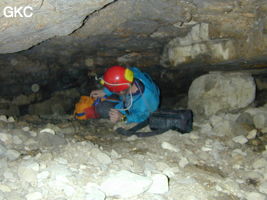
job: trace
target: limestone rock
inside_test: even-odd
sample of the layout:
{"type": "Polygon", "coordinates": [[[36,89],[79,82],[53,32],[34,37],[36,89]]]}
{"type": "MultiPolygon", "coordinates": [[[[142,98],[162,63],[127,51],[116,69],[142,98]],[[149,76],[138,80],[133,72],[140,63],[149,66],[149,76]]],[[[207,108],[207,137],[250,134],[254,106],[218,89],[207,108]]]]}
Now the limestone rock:
{"type": "Polygon", "coordinates": [[[43,146],[45,146],[49,147],[62,145],[66,143],[65,139],[57,135],[53,135],[45,132],[43,132],[38,135],[39,143],[43,146]]]}
{"type": "Polygon", "coordinates": [[[266,168],[267,166],[267,160],[263,158],[260,158],[256,160],[253,164],[253,168],[255,169],[266,168]]]}
{"type": "Polygon", "coordinates": [[[11,192],[11,188],[10,187],[6,185],[0,184],[0,191],[5,192],[11,192]]]}
{"type": "Polygon", "coordinates": [[[101,190],[105,192],[107,196],[117,196],[125,198],[135,196],[144,192],[149,188],[152,183],[152,181],[150,178],[142,176],[124,170],[116,173],[107,178],[101,185],[101,190]]]}
{"type": "Polygon", "coordinates": [[[151,186],[148,191],[150,193],[159,194],[163,194],[167,192],[168,192],[169,188],[168,183],[168,177],[166,175],[160,174],[156,174],[152,176],[152,181],[153,181],[151,186]]]}
{"type": "Polygon", "coordinates": [[[111,158],[106,154],[102,152],[97,148],[94,148],[91,152],[92,155],[96,158],[99,163],[108,165],[109,164],[112,162],[111,158]]]}
{"type": "Polygon", "coordinates": [[[233,125],[232,127],[232,123],[228,120],[222,117],[215,115],[214,115],[210,118],[210,122],[213,128],[213,134],[218,135],[216,136],[221,136],[230,135],[232,131],[233,125]]]}
{"type": "Polygon", "coordinates": [[[259,187],[259,191],[262,193],[267,194],[267,181],[263,182],[259,187]]]}
{"type": "Polygon", "coordinates": [[[20,164],[18,168],[18,175],[20,178],[22,180],[32,184],[36,184],[37,180],[37,173],[39,170],[39,164],[33,161],[29,160],[20,164]]]}
{"type": "Polygon", "coordinates": [[[7,158],[12,161],[17,159],[18,157],[19,159],[20,153],[18,151],[11,149],[9,149],[6,153],[7,158]]]}
{"type": "Polygon", "coordinates": [[[11,134],[7,133],[0,132],[0,141],[1,141],[6,144],[11,144],[13,142],[13,138],[11,134]]]}
{"type": "Polygon", "coordinates": [[[39,200],[43,199],[43,197],[42,193],[38,192],[32,192],[34,193],[30,193],[26,195],[26,199],[29,200],[39,200]]]}
{"type": "Polygon", "coordinates": [[[250,131],[247,136],[248,139],[254,139],[255,138],[257,134],[257,131],[258,130],[254,129],[250,131]]]}
{"type": "Polygon", "coordinates": [[[0,120],[6,122],[8,122],[8,120],[6,116],[4,115],[0,115],[0,120]]]}
{"type": "Polygon", "coordinates": [[[209,35],[209,24],[203,23],[194,25],[191,30],[185,37],[179,37],[172,40],[169,43],[165,48],[161,61],[163,65],[168,66],[169,62],[172,67],[174,67],[182,63],[186,63],[194,60],[195,58],[206,55],[210,55],[207,59],[211,62],[217,61],[222,61],[231,59],[235,57],[235,47],[233,41],[225,39],[215,40],[210,40],[209,35]]]}
{"type": "Polygon", "coordinates": [[[16,121],[15,120],[11,115],[8,119],[8,122],[12,123],[16,121]]]}
{"type": "Polygon", "coordinates": [[[50,134],[55,135],[55,130],[54,130],[50,128],[46,128],[42,130],[41,129],[40,133],[49,133],[50,134]]]}
{"type": "Polygon", "coordinates": [[[233,141],[240,144],[244,144],[248,142],[248,140],[245,136],[241,135],[236,137],[235,138],[234,136],[233,141]]]}
{"type": "Polygon", "coordinates": [[[91,183],[87,183],[86,187],[85,188],[86,194],[87,192],[86,199],[87,200],[105,200],[105,194],[100,190],[98,185],[91,183]]]}
{"type": "Polygon", "coordinates": [[[206,190],[204,189],[202,185],[198,184],[196,180],[190,177],[186,178],[180,178],[175,185],[173,185],[170,191],[170,195],[168,195],[174,199],[196,200],[206,200],[208,199],[206,190]]]}
{"type": "Polygon", "coordinates": [[[267,112],[261,112],[257,114],[253,117],[253,120],[255,127],[259,129],[263,129],[263,128],[267,127],[267,112]]]}
{"type": "Polygon", "coordinates": [[[190,163],[188,161],[187,158],[183,157],[182,157],[180,161],[179,160],[179,165],[182,169],[183,168],[190,163]]]}
{"type": "Polygon", "coordinates": [[[255,192],[251,192],[247,194],[247,200],[267,200],[267,196],[263,194],[255,192]]]}
{"type": "Polygon", "coordinates": [[[188,106],[192,109],[195,114],[202,114],[206,116],[210,116],[217,113],[222,112],[227,112],[246,107],[247,106],[254,101],[255,97],[256,88],[254,80],[249,74],[241,73],[212,73],[201,76],[194,80],[189,89],[188,96],[188,106]]]}
{"type": "Polygon", "coordinates": [[[81,26],[86,16],[95,11],[101,8],[113,0],[102,0],[96,1],[92,0],[88,1],[87,0],[69,1],[68,0],[56,1],[51,0],[37,1],[17,0],[11,4],[7,1],[0,1],[0,10],[3,11],[6,6],[18,7],[21,6],[30,6],[32,9],[32,17],[24,17],[26,16],[10,18],[2,16],[0,20],[1,27],[0,36],[2,40],[0,49],[0,53],[9,53],[27,49],[34,45],[57,35],[67,35],[69,34],[81,26]]]}
{"type": "Polygon", "coordinates": [[[0,156],[4,154],[5,154],[5,153],[7,150],[5,146],[0,143],[0,156]]]}
{"type": "Polygon", "coordinates": [[[167,150],[175,152],[179,152],[180,150],[171,144],[167,142],[163,142],[161,145],[162,148],[167,150]]]}

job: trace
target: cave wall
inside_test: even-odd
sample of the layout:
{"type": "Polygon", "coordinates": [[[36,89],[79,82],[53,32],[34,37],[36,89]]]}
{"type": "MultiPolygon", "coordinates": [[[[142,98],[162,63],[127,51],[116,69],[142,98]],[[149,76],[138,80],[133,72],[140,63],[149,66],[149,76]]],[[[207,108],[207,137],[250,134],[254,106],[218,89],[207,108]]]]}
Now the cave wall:
{"type": "MultiPolygon", "coordinates": [[[[83,0],[69,1],[53,1],[45,0],[39,1],[21,0],[11,2],[15,5],[32,5],[34,9],[33,18],[0,18],[1,28],[0,65],[1,73],[0,78],[2,85],[0,92],[0,96],[12,98],[22,93],[28,95],[32,94],[32,84],[38,84],[41,90],[53,91],[62,88],[74,87],[86,83],[94,88],[94,74],[101,74],[106,67],[116,64],[131,66],[135,65],[150,73],[159,83],[163,89],[170,88],[168,84],[172,81],[172,90],[186,90],[194,77],[212,70],[231,69],[247,69],[251,67],[250,62],[261,62],[260,69],[266,68],[265,61],[267,41],[267,2],[262,0],[254,0],[250,1],[244,0],[190,0],[186,1],[170,0],[147,0],[87,1],[83,0]]],[[[10,1],[1,1],[0,6],[1,10],[5,5],[10,5],[10,1]]],[[[84,87],[84,91],[89,90],[91,87],[84,87]]]]}

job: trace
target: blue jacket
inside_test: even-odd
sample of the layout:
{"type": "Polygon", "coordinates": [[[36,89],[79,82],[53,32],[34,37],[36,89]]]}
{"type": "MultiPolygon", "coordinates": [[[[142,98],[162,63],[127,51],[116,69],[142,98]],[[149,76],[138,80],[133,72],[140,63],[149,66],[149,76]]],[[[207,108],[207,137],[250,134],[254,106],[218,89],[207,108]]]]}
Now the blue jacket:
{"type": "MultiPolygon", "coordinates": [[[[138,68],[134,67],[132,68],[128,68],[134,72],[134,78],[139,80],[143,83],[144,87],[144,89],[143,93],[140,93],[132,96],[133,100],[132,101],[132,105],[129,109],[128,111],[119,111],[123,114],[126,115],[127,119],[127,123],[131,123],[133,122],[138,123],[143,121],[147,119],[152,112],[156,111],[159,105],[159,100],[160,92],[158,88],[154,82],[152,80],[148,74],[141,72],[138,68]]],[[[113,107],[116,109],[123,109],[124,107],[124,101],[123,103],[121,96],[120,98],[120,102],[113,107]]],[[[104,86],[104,91],[108,97],[109,96],[113,94],[113,93],[105,87],[104,86]]],[[[130,95],[127,95],[127,101],[130,101],[130,95]]]]}

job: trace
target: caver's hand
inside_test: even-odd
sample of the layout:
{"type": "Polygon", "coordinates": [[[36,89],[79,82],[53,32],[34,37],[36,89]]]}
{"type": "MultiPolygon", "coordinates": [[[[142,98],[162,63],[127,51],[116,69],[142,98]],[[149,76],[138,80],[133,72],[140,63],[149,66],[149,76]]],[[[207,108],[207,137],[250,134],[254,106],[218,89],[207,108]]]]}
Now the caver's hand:
{"type": "Polygon", "coordinates": [[[96,98],[100,98],[105,96],[105,92],[102,90],[93,90],[90,94],[90,96],[96,98]]]}
{"type": "Polygon", "coordinates": [[[110,109],[109,113],[110,121],[114,123],[115,123],[121,120],[122,116],[123,116],[122,113],[121,114],[118,110],[114,109],[110,109]]]}

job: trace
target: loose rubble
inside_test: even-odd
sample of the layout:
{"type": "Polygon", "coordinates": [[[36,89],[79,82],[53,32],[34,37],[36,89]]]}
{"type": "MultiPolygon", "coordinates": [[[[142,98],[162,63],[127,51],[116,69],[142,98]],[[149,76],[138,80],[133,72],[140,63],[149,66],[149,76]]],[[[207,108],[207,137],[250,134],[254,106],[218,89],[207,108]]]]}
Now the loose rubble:
{"type": "Polygon", "coordinates": [[[250,107],[235,113],[221,113],[213,115],[207,119],[195,120],[192,133],[182,134],[176,131],[170,130],[161,135],[146,138],[126,137],[116,134],[113,128],[113,124],[106,120],[71,121],[67,120],[56,123],[51,120],[36,124],[34,116],[30,121],[23,118],[11,120],[5,116],[0,116],[0,199],[53,200],[113,200],[117,199],[126,200],[178,200],[223,200],[227,199],[242,200],[267,200],[267,152],[266,148],[267,142],[266,127],[265,122],[260,125],[255,121],[257,115],[267,116],[267,105],[259,108],[250,107]],[[248,113],[252,119],[249,123],[249,128],[243,124],[248,113]]]}

